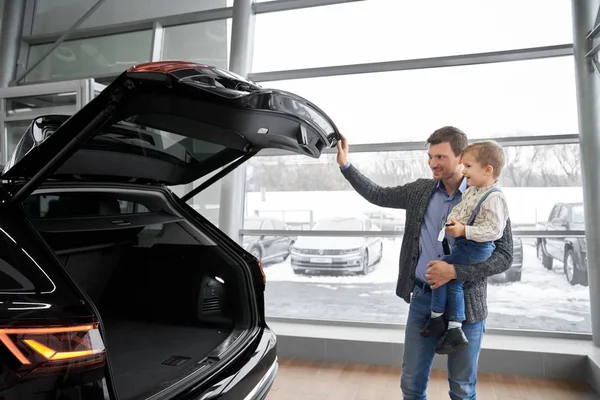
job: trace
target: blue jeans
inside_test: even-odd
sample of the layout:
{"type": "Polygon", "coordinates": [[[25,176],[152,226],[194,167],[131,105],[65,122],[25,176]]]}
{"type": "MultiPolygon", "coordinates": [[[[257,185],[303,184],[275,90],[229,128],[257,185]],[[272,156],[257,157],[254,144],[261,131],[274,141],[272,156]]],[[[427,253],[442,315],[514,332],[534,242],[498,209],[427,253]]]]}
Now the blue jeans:
{"type": "MultiPolygon", "coordinates": [[[[463,282],[451,281],[432,291],[431,311],[439,313],[446,313],[448,320],[452,321],[461,322],[466,320],[464,299],[463,282]]],[[[488,259],[491,255],[495,248],[494,242],[475,242],[462,236],[457,238],[452,248],[452,254],[441,258],[449,264],[461,264],[466,265],[479,263],[488,259]]]]}
{"type": "MultiPolygon", "coordinates": [[[[401,380],[401,388],[404,400],[427,400],[426,391],[437,342],[439,338],[421,336],[420,331],[426,319],[430,316],[431,291],[426,283],[424,287],[414,286],[405,333],[404,351],[401,380]]],[[[469,342],[468,347],[458,352],[452,353],[447,356],[448,379],[450,388],[449,395],[452,400],[476,400],[476,387],[478,362],[482,340],[485,328],[485,321],[475,323],[462,325],[464,332],[469,342]]]]}

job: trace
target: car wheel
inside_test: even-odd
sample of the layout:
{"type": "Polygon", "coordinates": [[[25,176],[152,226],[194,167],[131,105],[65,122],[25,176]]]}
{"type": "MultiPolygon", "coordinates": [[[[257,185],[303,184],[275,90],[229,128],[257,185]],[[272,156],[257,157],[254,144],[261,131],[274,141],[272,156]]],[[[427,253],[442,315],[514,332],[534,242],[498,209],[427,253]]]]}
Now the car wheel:
{"type": "Polygon", "coordinates": [[[260,248],[256,247],[252,247],[250,251],[250,252],[256,259],[261,260],[262,254],[260,248]]]}
{"type": "Polygon", "coordinates": [[[521,281],[522,271],[514,272],[516,271],[507,271],[506,274],[506,280],[509,282],[517,282],[521,281]]]}
{"type": "Polygon", "coordinates": [[[538,254],[538,258],[540,258],[544,267],[549,270],[552,270],[553,266],[553,258],[549,256],[546,255],[543,244],[540,241],[537,246],[538,248],[537,252],[538,254]]]}
{"type": "Polygon", "coordinates": [[[574,253],[573,249],[567,249],[565,254],[564,267],[564,271],[568,282],[572,285],[580,284],[587,287],[588,282],[587,275],[586,271],[579,269],[577,264],[575,261],[574,253]]]}
{"type": "Polygon", "coordinates": [[[364,275],[368,274],[369,270],[369,255],[368,250],[365,249],[363,256],[362,263],[362,271],[359,273],[363,275],[364,275]]]}

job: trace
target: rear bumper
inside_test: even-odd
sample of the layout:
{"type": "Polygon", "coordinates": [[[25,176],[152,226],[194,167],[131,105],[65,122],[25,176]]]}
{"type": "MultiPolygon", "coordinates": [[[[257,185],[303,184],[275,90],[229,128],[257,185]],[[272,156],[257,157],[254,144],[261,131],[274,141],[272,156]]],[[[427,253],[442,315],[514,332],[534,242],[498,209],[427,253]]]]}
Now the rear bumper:
{"type": "Polygon", "coordinates": [[[271,366],[267,372],[260,381],[248,395],[243,400],[261,400],[265,399],[275,380],[278,370],[278,362],[276,357],[276,359],[271,366]]]}
{"type": "Polygon", "coordinates": [[[358,252],[340,255],[309,255],[292,252],[290,262],[294,270],[316,271],[335,271],[358,272],[363,270],[362,261],[363,257],[362,252],[358,252]]]}
{"type": "Polygon", "coordinates": [[[255,343],[256,347],[249,348],[250,356],[239,360],[236,365],[229,368],[230,374],[211,387],[191,396],[184,399],[207,400],[217,399],[222,400],[261,400],[265,399],[274,382],[278,369],[278,362],[276,354],[276,336],[269,328],[265,326],[260,336],[256,339],[255,343]]]}

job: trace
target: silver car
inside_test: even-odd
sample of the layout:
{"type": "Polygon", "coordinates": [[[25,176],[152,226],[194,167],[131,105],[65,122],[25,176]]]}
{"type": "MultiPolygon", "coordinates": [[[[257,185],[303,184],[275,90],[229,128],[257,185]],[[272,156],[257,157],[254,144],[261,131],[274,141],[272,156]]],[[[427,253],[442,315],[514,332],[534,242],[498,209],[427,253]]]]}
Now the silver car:
{"type": "MultiPolygon", "coordinates": [[[[352,273],[366,274],[372,271],[375,265],[381,261],[383,248],[382,238],[378,237],[340,237],[332,236],[324,237],[299,237],[291,249],[291,265],[295,273],[317,272],[352,273]]],[[[378,227],[374,225],[368,217],[364,216],[349,218],[329,218],[321,220],[315,223],[311,230],[316,231],[381,231],[378,227]]]]}

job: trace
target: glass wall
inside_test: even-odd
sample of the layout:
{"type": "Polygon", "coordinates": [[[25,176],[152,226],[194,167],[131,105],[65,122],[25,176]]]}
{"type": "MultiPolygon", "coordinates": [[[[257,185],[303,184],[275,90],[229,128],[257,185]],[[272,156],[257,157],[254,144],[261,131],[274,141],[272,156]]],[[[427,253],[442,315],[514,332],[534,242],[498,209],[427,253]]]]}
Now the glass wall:
{"type": "MultiPolygon", "coordinates": [[[[350,161],[380,186],[394,186],[431,176],[425,150],[389,151],[389,147],[416,149],[410,142],[423,142],[436,129],[447,124],[462,128],[472,140],[492,137],[505,144],[506,165],[501,177],[513,227],[514,263],[507,272],[488,279],[489,328],[587,333],[591,331],[585,238],[571,236],[548,238],[545,234],[563,230],[581,231],[582,188],[573,58],[569,56],[532,59],[525,53],[517,60],[480,64],[447,68],[441,61],[434,68],[268,81],[269,71],[288,70],[469,54],[559,45],[572,42],[570,2],[459,2],[399,2],[391,0],[376,0],[257,15],[253,71],[260,74],[261,86],[283,89],[304,96],[329,114],[350,142],[350,161]],[[312,30],[299,29],[310,23],[312,30]],[[547,17],[539,18],[541,8],[547,17]]],[[[405,224],[405,210],[381,208],[369,203],[354,191],[339,170],[333,153],[316,160],[300,156],[263,156],[250,159],[247,170],[244,247],[263,260],[267,282],[267,316],[335,321],[405,324],[409,305],[395,295],[400,248],[405,224]],[[276,230],[262,235],[256,230],[276,230]]]]}
{"type": "MultiPolygon", "coordinates": [[[[266,261],[267,289],[267,312],[269,316],[369,322],[404,323],[408,308],[401,299],[395,297],[399,255],[405,220],[404,210],[385,209],[372,205],[355,192],[340,172],[333,155],[326,155],[315,161],[301,156],[258,157],[251,160],[248,167],[245,230],[276,229],[279,220],[288,229],[314,231],[322,230],[367,231],[373,236],[378,231],[397,231],[397,236],[350,237],[294,236],[244,236],[244,243],[249,250],[259,250],[258,254],[266,261]],[[267,221],[274,227],[267,228],[256,221],[267,221]]],[[[490,315],[487,326],[495,328],[590,332],[589,293],[586,286],[569,282],[563,262],[556,258],[548,269],[542,253],[548,250],[550,256],[560,257],[559,252],[552,252],[552,240],[532,237],[520,238],[518,231],[544,229],[556,204],[563,203],[576,205],[582,202],[581,170],[578,144],[562,145],[506,146],[507,165],[502,175],[501,184],[508,200],[510,216],[514,231],[514,263],[507,273],[491,278],[488,293],[490,315]]],[[[431,177],[425,150],[351,154],[351,162],[373,181],[382,186],[395,186],[420,178],[431,177]]],[[[575,247],[579,253],[574,255],[575,263],[585,259],[585,244],[575,247]]],[[[564,242],[585,240],[559,238],[564,242]]]]}
{"type": "MultiPolygon", "coordinates": [[[[230,6],[233,4],[233,0],[180,0],[168,2],[164,0],[106,0],[88,19],[83,22],[79,29],[94,28],[116,24],[129,24],[135,22],[188,13],[203,11],[230,6]]],[[[68,29],[95,4],[98,0],[40,0],[36,2],[33,29],[34,35],[62,32],[68,29]]]]}
{"type": "Polygon", "coordinates": [[[162,60],[183,60],[211,65],[220,68],[227,69],[228,65],[229,49],[229,39],[231,36],[231,19],[221,20],[174,26],[165,28],[164,35],[162,60]]]}
{"type": "Polygon", "coordinates": [[[572,56],[556,58],[454,67],[334,76],[283,81],[260,82],[262,86],[283,89],[296,93],[314,102],[332,117],[342,132],[354,143],[369,143],[423,141],[434,130],[445,125],[459,126],[473,139],[493,137],[572,134],[577,132],[577,111],[575,99],[575,76],[572,56]]]}
{"type": "Polygon", "coordinates": [[[571,5],[569,1],[528,0],[492,1],[465,0],[448,2],[443,0],[418,1],[368,0],[282,12],[276,12],[258,15],[256,21],[254,67],[255,72],[283,70],[398,60],[506,50],[561,44],[572,42],[571,5]]]}
{"type": "MultiPolygon", "coordinates": [[[[152,30],[142,31],[66,41],[59,46],[25,77],[26,82],[54,81],[97,76],[111,74],[117,75],[133,65],[149,61],[151,52],[152,30]]],[[[28,66],[34,64],[52,47],[52,43],[29,46],[28,66]]]]}

